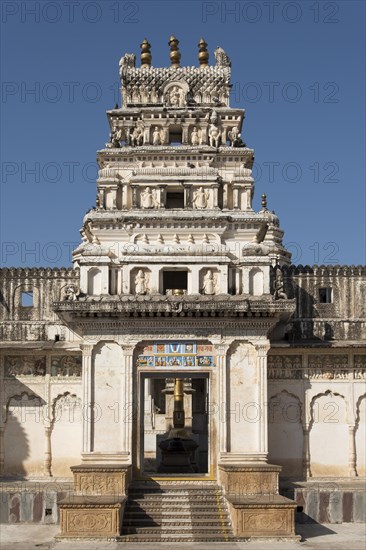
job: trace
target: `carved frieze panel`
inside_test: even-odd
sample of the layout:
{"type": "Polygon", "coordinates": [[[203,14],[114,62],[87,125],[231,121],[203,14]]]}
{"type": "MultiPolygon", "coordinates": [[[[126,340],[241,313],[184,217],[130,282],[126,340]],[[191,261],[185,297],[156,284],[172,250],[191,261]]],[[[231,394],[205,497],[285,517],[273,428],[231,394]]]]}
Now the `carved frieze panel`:
{"type": "Polygon", "coordinates": [[[288,535],[292,533],[292,516],[291,511],[286,509],[262,510],[259,508],[246,511],[242,510],[242,535],[263,536],[269,535],[268,533],[280,535],[288,535]]]}
{"type": "Polygon", "coordinates": [[[268,378],[273,379],[279,378],[282,379],[302,379],[302,359],[301,355],[291,355],[289,356],[268,356],[268,378]]]}
{"type": "Polygon", "coordinates": [[[366,379],[366,355],[355,355],[354,358],[354,378],[357,379],[366,379]]]}
{"type": "Polygon", "coordinates": [[[293,355],[289,356],[268,356],[268,379],[301,379],[324,380],[346,380],[353,376],[354,379],[366,379],[366,355],[354,355],[354,368],[349,367],[348,355],[342,354],[312,354],[308,356],[308,368],[303,367],[302,357],[293,355]]]}
{"type": "Polygon", "coordinates": [[[44,376],[46,373],[46,356],[24,355],[22,356],[4,356],[5,374],[5,378],[11,378],[17,376],[44,376]]]}
{"type": "Polygon", "coordinates": [[[67,508],[61,505],[61,533],[65,536],[83,537],[88,536],[92,537],[111,536],[115,536],[119,534],[120,522],[120,515],[121,504],[115,505],[97,505],[91,506],[81,505],[67,508]]]}
{"type": "Polygon", "coordinates": [[[82,369],[82,359],[81,355],[67,355],[63,356],[51,356],[51,377],[81,377],[82,369]]]}

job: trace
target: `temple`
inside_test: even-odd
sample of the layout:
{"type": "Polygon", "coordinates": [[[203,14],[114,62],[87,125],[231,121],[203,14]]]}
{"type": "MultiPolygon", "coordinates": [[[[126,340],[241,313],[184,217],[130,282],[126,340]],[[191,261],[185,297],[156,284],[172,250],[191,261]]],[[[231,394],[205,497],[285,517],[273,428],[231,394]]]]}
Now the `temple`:
{"type": "Polygon", "coordinates": [[[263,193],[259,212],[254,211],[253,150],[246,145],[243,135],[244,109],[230,108],[231,60],[222,48],[215,49],[213,65],[204,39],[198,43],[198,66],[182,66],[178,39],[171,36],[169,67],[153,68],[150,42],[142,41],[139,67],[134,54],[125,54],[119,62],[122,104],[107,112],[111,135],[97,156],[99,166],[96,206],[84,215],[80,244],[73,252],[73,269],[1,269],[0,274],[1,311],[1,389],[0,462],[3,496],[3,522],[60,522],[61,537],[113,537],[119,540],[235,540],[259,537],[295,538],[295,514],[318,521],[364,521],[365,499],[362,480],[365,476],[366,268],[361,266],[294,266],[284,244],[279,219],[269,208],[263,193]]]}

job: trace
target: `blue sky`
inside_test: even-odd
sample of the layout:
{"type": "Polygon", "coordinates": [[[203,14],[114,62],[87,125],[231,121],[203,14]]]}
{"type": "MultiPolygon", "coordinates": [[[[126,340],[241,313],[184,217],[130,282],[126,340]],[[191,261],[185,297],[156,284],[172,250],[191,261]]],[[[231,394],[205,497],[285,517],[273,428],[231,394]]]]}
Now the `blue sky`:
{"type": "Polygon", "coordinates": [[[2,33],[1,230],[1,260],[3,266],[58,266],[71,264],[70,250],[80,241],[79,231],[84,213],[96,202],[96,152],[108,139],[109,129],[105,112],[118,101],[118,61],[125,52],[139,53],[139,45],[145,36],[152,44],[153,66],[169,65],[168,39],[172,33],[180,39],[181,65],[197,65],[197,45],[201,36],[207,40],[211,64],[215,47],[221,45],[232,59],[232,83],[231,106],[247,109],[243,132],[246,143],[255,149],[256,183],[255,208],[260,209],[260,193],[267,192],[269,208],[278,214],[295,264],[365,264],[365,102],[365,3],[361,1],[295,1],[191,2],[91,1],[76,0],[54,1],[3,1],[1,7],[2,33]]]}

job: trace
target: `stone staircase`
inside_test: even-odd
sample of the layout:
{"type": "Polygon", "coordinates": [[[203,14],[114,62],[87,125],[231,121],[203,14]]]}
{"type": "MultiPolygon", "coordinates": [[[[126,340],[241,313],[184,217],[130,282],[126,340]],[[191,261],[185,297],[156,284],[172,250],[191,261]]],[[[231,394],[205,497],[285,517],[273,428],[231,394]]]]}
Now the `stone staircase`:
{"type": "Polygon", "coordinates": [[[213,482],[198,482],[185,485],[172,485],[166,484],[135,483],[131,485],[128,491],[128,499],[125,507],[120,540],[126,542],[225,542],[234,540],[229,513],[221,488],[213,482]]]}

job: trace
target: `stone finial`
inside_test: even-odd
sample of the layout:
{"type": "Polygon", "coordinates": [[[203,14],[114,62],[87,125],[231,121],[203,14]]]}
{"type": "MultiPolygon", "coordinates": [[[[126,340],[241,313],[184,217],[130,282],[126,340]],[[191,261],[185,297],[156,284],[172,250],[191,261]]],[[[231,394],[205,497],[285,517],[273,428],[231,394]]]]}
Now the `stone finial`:
{"type": "Polygon", "coordinates": [[[201,38],[199,43],[198,46],[199,50],[198,57],[201,69],[202,68],[209,66],[208,65],[209,54],[207,50],[207,44],[203,38],[201,38]]]}
{"type": "Polygon", "coordinates": [[[151,46],[147,39],[145,38],[141,44],[140,46],[141,50],[141,68],[149,68],[151,65],[152,56],[150,50],[151,46]]]}
{"type": "Polygon", "coordinates": [[[267,197],[265,193],[263,193],[261,197],[261,202],[262,208],[263,210],[267,210],[267,197]]]}
{"type": "Polygon", "coordinates": [[[180,62],[181,54],[179,50],[178,43],[179,45],[179,40],[172,35],[169,40],[168,44],[169,44],[171,50],[170,55],[171,65],[176,68],[180,68],[180,62]]]}

